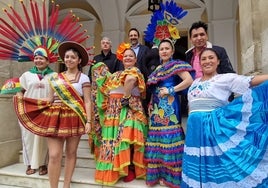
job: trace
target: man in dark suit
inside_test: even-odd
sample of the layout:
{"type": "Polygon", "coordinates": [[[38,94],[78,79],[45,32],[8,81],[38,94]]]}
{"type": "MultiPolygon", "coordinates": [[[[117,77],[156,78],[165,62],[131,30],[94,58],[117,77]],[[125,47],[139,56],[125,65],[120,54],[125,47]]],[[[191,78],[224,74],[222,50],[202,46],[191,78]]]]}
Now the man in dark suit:
{"type": "Polygon", "coordinates": [[[196,78],[200,77],[202,76],[202,72],[199,61],[199,55],[201,51],[205,48],[214,48],[217,52],[219,56],[220,62],[217,71],[219,74],[224,73],[235,73],[235,71],[234,71],[231,63],[225,49],[224,48],[219,46],[213,45],[208,41],[208,37],[207,28],[208,28],[207,24],[201,21],[200,21],[193,23],[189,31],[190,39],[193,46],[193,47],[186,51],[186,61],[190,63],[196,71],[196,78]]]}
{"type": "Polygon", "coordinates": [[[140,35],[139,31],[135,28],[131,28],[128,33],[129,40],[131,45],[131,48],[135,51],[137,58],[137,66],[140,70],[141,72],[144,76],[145,80],[147,80],[148,76],[149,73],[148,73],[145,62],[145,58],[149,50],[149,48],[147,46],[140,44],[139,40],[140,36],[140,35]]]}
{"type": "MultiPolygon", "coordinates": [[[[143,75],[146,82],[149,75],[149,71],[148,71],[146,66],[145,59],[150,49],[146,46],[139,43],[140,34],[139,31],[135,28],[131,28],[128,33],[129,42],[130,42],[132,48],[136,54],[137,58],[137,66],[143,75]]],[[[148,106],[149,100],[148,95],[142,102],[142,104],[146,114],[148,115],[148,106]]]]}
{"type": "MultiPolygon", "coordinates": [[[[190,40],[193,46],[194,47],[192,47],[186,51],[186,55],[185,60],[192,65],[196,72],[195,74],[195,78],[198,78],[202,76],[202,69],[201,69],[199,56],[201,51],[206,48],[214,48],[217,52],[219,56],[220,62],[219,67],[218,65],[217,71],[219,74],[226,73],[235,73],[235,71],[234,71],[231,63],[225,49],[224,48],[219,46],[213,45],[208,41],[208,35],[207,31],[208,27],[207,24],[201,21],[200,21],[193,23],[189,31],[190,40]]],[[[182,95],[181,100],[182,98],[182,114],[184,115],[188,114],[188,106],[187,97],[186,95],[182,95]]],[[[232,100],[234,96],[232,94],[229,99],[230,101],[232,100]]]]}

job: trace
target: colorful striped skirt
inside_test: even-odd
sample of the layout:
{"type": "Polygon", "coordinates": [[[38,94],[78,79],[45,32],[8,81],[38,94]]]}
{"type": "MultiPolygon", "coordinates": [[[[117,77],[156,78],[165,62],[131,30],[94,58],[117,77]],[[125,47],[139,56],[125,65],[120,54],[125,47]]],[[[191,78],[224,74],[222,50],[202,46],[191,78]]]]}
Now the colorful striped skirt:
{"type": "Polygon", "coordinates": [[[60,102],[48,103],[50,102],[35,99],[22,97],[14,96],[13,101],[14,107],[19,120],[24,127],[33,133],[40,136],[49,137],[65,137],[80,136],[85,133],[85,129],[83,124],[81,120],[77,114],[70,108],[66,105],[60,102]]]}
{"type": "Polygon", "coordinates": [[[129,106],[122,107],[120,101],[123,95],[119,94],[111,94],[108,100],[108,107],[105,113],[105,117],[104,122],[102,128],[102,136],[101,145],[99,149],[100,152],[97,160],[95,176],[95,180],[100,183],[106,185],[112,185],[116,183],[120,178],[128,175],[129,165],[133,165],[134,167],[136,178],[145,178],[145,173],[146,173],[144,161],[144,148],[147,131],[147,120],[143,110],[141,102],[140,97],[131,97],[129,102],[129,106]]]}

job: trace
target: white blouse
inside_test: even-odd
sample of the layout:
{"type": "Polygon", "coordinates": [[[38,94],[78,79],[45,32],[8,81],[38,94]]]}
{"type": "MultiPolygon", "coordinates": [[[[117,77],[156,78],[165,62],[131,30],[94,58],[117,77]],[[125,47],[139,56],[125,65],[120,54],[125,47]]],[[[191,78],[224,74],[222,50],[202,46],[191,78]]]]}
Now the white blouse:
{"type": "Polygon", "coordinates": [[[249,89],[251,80],[252,80],[253,76],[248,76],[240,75],[233,73],[228,73],[224,74],[218,74],[213,77],[209,80],[201,81],[201,78],[194,80],[188,91],[188,98],[190,111],[194,109],[203,108],[209,108],[210,110],[228,103],[228,99],[232,92],[240,95],[244,93],[249,89]]]}

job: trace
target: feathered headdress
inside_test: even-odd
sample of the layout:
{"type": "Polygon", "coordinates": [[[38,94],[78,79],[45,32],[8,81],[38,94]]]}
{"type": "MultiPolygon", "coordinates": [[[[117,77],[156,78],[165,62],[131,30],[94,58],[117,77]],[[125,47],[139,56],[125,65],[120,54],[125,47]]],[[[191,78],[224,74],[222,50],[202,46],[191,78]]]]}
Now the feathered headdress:
{"type": "Polygon", "coordinates": [[[148,42],[153,43],[158,46],[161,40],[165,39],[166,38],[171,38],[174,40],[176,40],[180,38],[178,29],[176,27],[180,22],[179,20],[183,18],[188,12],[184,10],[180,7],[172,0],[169,2],[168,0],[165,4],[161,3],[160,4],[160,9],[154,12],[152,16],[151,17],[151,22],[147,25],[147,29],[144,33],[144,40],[148,42]]]}
{"type": "MultiPolygon", "coordinates": [[[[21,62],[29,61],[33,60],[33,53],[36,48],[40,47],[46,49],[49,61],[52,63],[58,61],[58,45],[65,41],[74,41],[80,43],[88,39],[89,37],[86,33],[87,31],[81,29],[82,25],[78,24],[79,18],[73,15],[71,11],[70,11],[59,25],[57,25],[59,12],[59,6],[52,1],[52,9],[50,17],[47,16],[46,5],[45,0],[43,0],[42,7],[38,7],[38,3],[33,0],[30,0],[30,10],[26,8],[26,7],[22,0],[20,0],[22,9],[23,15],[19,15],[19,14],[11,5],[9,10],[3,9],[7,15],[10,20],[10,24],[2,18],[0,18],[0,59],[7,60],[15,60],[21,62]]],[[[89,51],[92,47],[86,49],[89,51]]]]}

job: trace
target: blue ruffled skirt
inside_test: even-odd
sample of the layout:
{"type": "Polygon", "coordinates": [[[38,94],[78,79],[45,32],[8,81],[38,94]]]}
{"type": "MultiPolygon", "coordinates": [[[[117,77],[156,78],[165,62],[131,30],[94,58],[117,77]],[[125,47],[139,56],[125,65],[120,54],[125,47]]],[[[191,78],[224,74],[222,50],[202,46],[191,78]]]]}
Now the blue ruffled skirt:
{"type": "Polygon", "coordinates": [[[267,149],[268,139],[268,81],[250,90],[243,95],[235,99],[227,105],[208,112],[191,112],[188,118],[186,138],[183,157],[182,182],[181,187],[206,188],[250,188],[254,187],[263,188],[268,188],[268,153],[267,149]]]}

